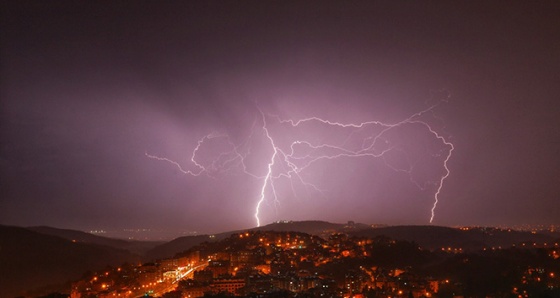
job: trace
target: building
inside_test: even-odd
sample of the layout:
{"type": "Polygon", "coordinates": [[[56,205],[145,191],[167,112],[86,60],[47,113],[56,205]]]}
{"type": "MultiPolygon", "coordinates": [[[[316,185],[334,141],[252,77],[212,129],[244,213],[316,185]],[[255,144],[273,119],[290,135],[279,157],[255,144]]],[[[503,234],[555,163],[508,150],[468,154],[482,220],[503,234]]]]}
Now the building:
{"type": "Polygon", "coordinates": [[[237,295],[239,294],[239,290],[245,287],[246,283],[244,279],[214,279],[211,285],[212,288],[214,293],[223,292],[227,292],[231,294],[237,295]]]}

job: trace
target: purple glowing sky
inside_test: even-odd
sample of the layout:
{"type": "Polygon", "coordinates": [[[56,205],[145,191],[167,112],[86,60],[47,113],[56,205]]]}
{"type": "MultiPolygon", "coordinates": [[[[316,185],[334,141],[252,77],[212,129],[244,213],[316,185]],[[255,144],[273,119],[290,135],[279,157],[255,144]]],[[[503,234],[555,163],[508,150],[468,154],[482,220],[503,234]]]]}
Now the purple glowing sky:
{"type": "MultiPolygon", "coordinates": [[[[148,158],[170,164],[184,174],[199,178],[210,178],[218,180],[227,175],[242,175],[260,182],[259,192],[252,196],[259,198],[253,203],[254,217],[257,225],[279,217],[301,220],[324,217],[324,210],[341,210],[350,208],[355,217],[367,215],[364,219],[370,218],[373,211],[359,203],[360,199],[373,201],[374,210],[386,212],[388,207],[379,208],[381,201],[388,200],[394,205],[396,200],[404,198],[424,198],[431,195],[432,203],[425,203],[425,208],[417,208],[415,202],[406,202],[398,207],[401,214],[406,212],[408,206],[409,220],[422,214],[421,209],[432,223],[442,189],[450,173],[448,164],[455,146],[435,127],[443,125],[442,121],[434,116],[436,109],[448,100],[448,94],[443,93],[444,97],[435,100],[422,110],[394,123],[375,121],[360,121],[352,123],[339,123],[315,116],[297,120],[283,119],[277,115],[268,114],[257,107],[258,112],[245,136],[239,142],[225,132],[214,132],[200,138],[185,163],[171,158],[145,153],[148,158]],[[416,186],[414,191],[400,192],[409,184],[416,186]],[[355,180],[348,184],[349,177],[355,180]],[[300,200],[301,193],[306,201],[300,200]],[[366,181],[373,180],[373,184],[366,181]]],[[[237,180],[237,184],[242,185],[248,181],[237,180]]]]}
{"type": "Polygon", "coordinates": [[[254,213],[274,150],[265,132],[269,132],[280,152],[272,169],[273,175],[291,172],[281,153],[291,152],[290,161],[303,168],[311,158],[351,152],[367,147],[383,126],[372,125],[359,129],[310,121],[295,127],[281,121],[316,117],[337,123],[356,124],[373,120],[394,125],[436,104],[430,111],[415,119],[428,124],[445,139],[436,138],[426,126],[411,122],[382,134],[369,152],[375,155],[391,148],[384,157],[346,156],[320,159],[299,172],[300,177],[275,179],[276,203],[269,183],[260,212],[261,224],[282,219],[318,219],[339,222],[351,220],[367,223],[428,224],[439,180],[445,173],[444,160],[450,148],[444,141],[452,142],[455,148],[448,164],[451,173],[442,188],[433,223],[439,225],[560,224],[560,55],[559,3],[545,1],[537,3],[513,2],[503,6],[481,2],[304,2],[300,1],[264,2],[138,2],[134,3],[7,1],[2,3],[0,101],[0,224],[53,226],[80,229],[158,228],[209,232],[255,226],[254,213]],[[210,134],[228,136],[206,140],[196,152],[196,161],[212,170],[199,176],[186,175],[172,163],[147,158],[146,153],[176,161],[184,170],[199,170],[190,160],[199,140],[210,134]],[[330,147],[311,148],[325,143],[330,147]]]}

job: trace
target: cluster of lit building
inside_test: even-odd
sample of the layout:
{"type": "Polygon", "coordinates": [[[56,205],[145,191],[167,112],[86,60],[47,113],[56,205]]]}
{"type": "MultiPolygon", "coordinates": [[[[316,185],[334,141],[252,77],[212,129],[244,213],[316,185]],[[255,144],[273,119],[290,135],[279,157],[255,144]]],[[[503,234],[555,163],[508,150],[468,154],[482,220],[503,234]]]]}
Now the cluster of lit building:
{"type": "MultiPolygon", "coordinates": [[[[388,251],[394,250],[394,258],[406,257],[399,245],[403,245],[410,251],[424,251],[420,248],[407,242],[398,242],[385,237],[371,238],[350,237],[346,234],[332,233],[326,238],[295,232],[252,231],[232,235],[224,240],[203,243],[177,255],[173,258],[160,260],[152,263],[127,265],[92,274],[72,285],[72,298],[97,297],[118,297],[161,296],[170,292],[183,298],[200,297],[210,294],[224,293],[235,296],[265,297],[280,293],[304,293],[312,297],[436,297],[441,288],[460,291],[461,284],[457,281],[420,275],[410,267],[396,268],[390,266],[370,265],[365,260],[375,257],[382,248],[388,251]]],[[[535,283],[546,282],[546,286],[560,288],[560,279],[552,272],[530,267],[510,293],[523,297],[528,296],[526,287],[535,283]]],[[[463,254],[462,248],[447,247],[430,252],[448,255],[463,254]]],[[[560,255],[552,246],[548,258],[556,261],[560,255]]]]}
{"type": "MultiPolygon", "coordinates": [[[[560,288],[560,277],[557,276],[555,272],[549,271],[543,268],[537,267],[529,267],[524,273],[521,280],[520,284],[513,287],[512,292],[514,294],[519,298],[525,298],[530,297],[529,291],[536,286],[542,288],[544,287],[550,289],[556,289],[560,288]]],[[[555,250],[553,258],[557,259],[558,255],[555,250]]]]}
{"type": "Polygon", "coordinates": [[[461,230],[486,230],[490,231],[493,230],[506,231],[510,232],[515,231],[527,232],[538,233],[548,232],[552,233],[560,231],[560,225],[513,225],[511,226],[498,226],[494,227],[476,226],[461,226],[455,227],[461,230]]]}
{"type": "Polygon", "coordinates": [[[301,292],[305,291],[312,292],[318,296],[335,296],[339,297],[360,295],[365,289],[383,289],[387,294],[398,296],[412,293],[416,297],[425,297],[438,290],[438,281],[421,278],[401,269],[388,269],[375,267],[346,270],[341,274],[332,274],[327,270],[316,270],[321,266],[340,263],[344,259],[369,256],[370,252],[367,248],[374,240],[366,238],[350,238],[344,234],[333,234],[326,239],[304,233],[290,232],[247,232],[234,235],[220,242],[204,243],[178,255],[174,258],[138,265],[124,265],[118,268],[108,268],[105,272],[93,274],[77,282],[72,285],[72,298],[95,297],[135,297],[144,295],[159,296],[167,292],[177,290],[181,292],[183,297],[202,297],[206,293],[217,293],[224,292],[234,295],[245,295],[252,293],[265,295],[276,291],[301,292]]]}
{"type": "Polygon", "coordinates": [[[160,260],[156,263],[134,264],[124,264],[117,268],[108,267],[102,272],[97,272],[88,274],[82,279],[72,284],[71,293],[71,298],[92,297],[134,297],[150,295],[157,295],[172,290],[176,287],[178,281],[189,276],[197,269],[204,267],[206,263],[200,263],[197,253],[190,256],[160,260]]]}

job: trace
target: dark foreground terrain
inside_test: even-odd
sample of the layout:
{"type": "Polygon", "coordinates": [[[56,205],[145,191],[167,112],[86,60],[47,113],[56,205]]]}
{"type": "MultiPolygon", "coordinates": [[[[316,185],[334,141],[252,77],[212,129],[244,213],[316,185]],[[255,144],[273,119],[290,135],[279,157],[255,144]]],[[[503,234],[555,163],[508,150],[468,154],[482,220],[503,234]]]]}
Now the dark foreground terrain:
{"type": "Polygon", "coordinates": [[[230,295],[258,297],[277,296],[342,297],[352,295],[361,295],[367,297],[395,296],[399,297],[451,297],[455,296],[474,297],[560,297],[560,251],[558,234],[551,232],[534,233],[491,228],[453,228],[426,226],[373,227],[355,223],[337,224],[318,221],[282,222],[254,229],[217,234],[181,237],[166,243],[129,241],[106,238],[77,231],[41,227],[25,228],[0,226],[0,297],[28,296],[37,297],[53,293],[63,297],[72,293],[84,297],[124,296],[131,297],[146,295],[174,297],[204,295],[209,296],[230,295]]]}

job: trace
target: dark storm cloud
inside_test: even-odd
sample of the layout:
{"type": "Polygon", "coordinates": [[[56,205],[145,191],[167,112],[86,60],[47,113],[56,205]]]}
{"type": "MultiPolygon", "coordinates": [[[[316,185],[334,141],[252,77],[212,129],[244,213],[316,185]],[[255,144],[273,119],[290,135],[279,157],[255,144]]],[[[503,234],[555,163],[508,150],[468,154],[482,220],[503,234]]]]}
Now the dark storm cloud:
{"type": "MultiPolygon", "coordinates": [[[[558,223],[560,191],[558,76],[560,44],[559,5],[553,1],[497,3],[471,2],[277,2],[125,2],[7,1],[2,3],[1,89],[0,222],[4,224],[31,225],[43,224],[74,228],[173,227],[210,231],[254,225],[253,209],[262,181],[235,174],[214,179],[186,176],[171,165],[147,159],[145,153],[167,156],[186,166],[199,139],[212,131],[228,133],[237,144],[249,136],[251,126],[259,114],[257,108],[284,118],[319,116],[342,122],[377,120],[395,123],[423,109],[438,89],[452,94],[449,103],[437,107],[433,121],[456,146],[435,219],[436,224],[482,224],[558,223]]],[[[317,165],[317,175],[308,177],[331,184],[330,199],[287,196],[272,217],[301,219],[310,216],[327,220],[425,224],[426,216],[413,211],[430,207],[430,196],[376,168],[375,160],[369,167],[354,159],[341,164],[317,165]],[[334,168],[341,170],[337,176],[325,176],[334,168]]],[[[253,168],[264,169],[256,153],[253,168]]],[[[392,157],[398,165],[400,156],[392,157]]]]}

